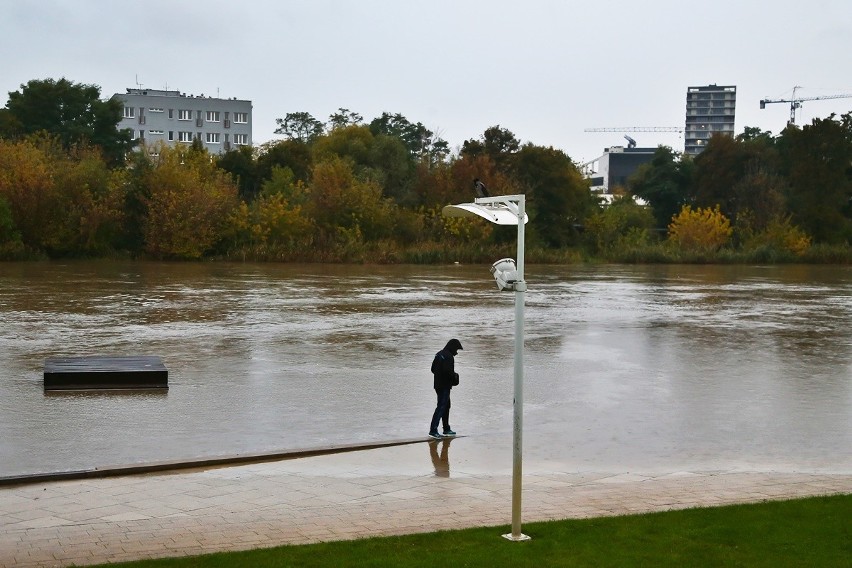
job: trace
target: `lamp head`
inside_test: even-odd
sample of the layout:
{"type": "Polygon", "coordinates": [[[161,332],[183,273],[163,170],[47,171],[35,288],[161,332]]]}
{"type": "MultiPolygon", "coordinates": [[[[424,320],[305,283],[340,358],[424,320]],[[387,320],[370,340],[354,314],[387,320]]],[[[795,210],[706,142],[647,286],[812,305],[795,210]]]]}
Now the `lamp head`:
{"type": "Polygon", "coordinates": [[[514,260],[510,258],[505,258],[495,262],[490,269],[499,290],[507,290],[511,291],[515,289],[515,284],[518,280],[518,274],[514,260]]]}

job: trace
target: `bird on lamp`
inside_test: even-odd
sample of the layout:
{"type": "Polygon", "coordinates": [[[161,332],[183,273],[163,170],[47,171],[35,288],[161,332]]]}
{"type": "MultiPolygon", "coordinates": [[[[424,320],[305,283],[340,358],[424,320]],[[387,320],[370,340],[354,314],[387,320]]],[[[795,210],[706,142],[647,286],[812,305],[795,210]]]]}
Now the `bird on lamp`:
{"type": "Polygon", "coordinates": [[[478,198],[488,197],[490,196],[486,187],[484,184],[479,178],[475,178],[473,182],[475,191],[478,198]]]}

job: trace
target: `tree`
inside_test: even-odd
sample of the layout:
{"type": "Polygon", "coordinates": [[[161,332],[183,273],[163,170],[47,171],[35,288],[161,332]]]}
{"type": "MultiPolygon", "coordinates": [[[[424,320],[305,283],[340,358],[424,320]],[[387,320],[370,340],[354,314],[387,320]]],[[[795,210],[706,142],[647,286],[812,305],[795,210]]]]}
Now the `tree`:
{"type": "Polygon", "coordinates": [[[741,134],[737,135],[735,139],[739,142],[746,142],[758,140],[763,140],[767,142],[771,142],[774,140],[771,131],[764,131],[757,127],[750,127],[746,126],[741,134]]]}
{"type": "Polygon", "coordinates": [[[294,113],[287,113],[283,119],[277,118],[275,123],[279,125],[273,133],[277,134],[285,135],[288,139],[308,143],[323,133],[325,126],[322,122],[316,119],[309,112],[298,112],[294,113]]]}
{"type": "Polygon", "coordinates": [[[110,170],[97,151],[84,148],[69,154],[62,150],[59,139],[43,136],[36,136],[20,141],[0,141],[0,199],[5,200],[12,217],[15,231],[29,248],[55,256],[98,254],[114,248],[118,239],[122,217],[124,182],[124,171],[110,170]]]}
{"type": "Polygon", "coordinates": [[[317,138],[312,146],[314,162],[321,162],[333,156],[350,159],[356,176],[363,180],[371,179],[380,185],[384,196],[393,198],[398,204],[414,204],[414,198],[410,191],[411,179],[414,169],[414,160],[405,147],[401,139],[388,135],[374,135],[367,126],[349,126],[336,129],[324,136],[317,138]]]}
{"type": "Polygon", "coordinates": [[[585,238],[596,251],[605,252],[629,244],[637,244],[637,242],[647,242],[650,238],[650,232],[654,227],[655,220],[651,211],[646,207],[637,204],[631,196],[623,196],[615,199],[612,203],[589,216],[585,222],[585,238]]]}
{"type": "Polygon", "coordinates": [[[688,158],[681,158],[680,154],[665,146],[659,146],[655,152],[651,162],[642,165],[628,180],[628,188],[631,194],[642,199],[651,205],[659,227],[666,227],[674,215],[678,213],[682,206],[690,202],[690,195],[694,165],[693,161],[688,158]]]}
{"type": "Polygon", "coordinates": [[[735,223],[737,229],[762,230],[770,220],[783,214],[785,205],[783,195],[784,181],[778,173],[778,156],[773,137],[756,129],[746,129],[745,133],[734,139],[727,136],[717,135],[712,138],[704,151],[695,160],[693,204],[700,207],[712,207],[719,205],[721,212],[735,223]]]}
{"type": "Polygon", "coordinates": [[[413,157],[418,157],[431,167],[440,162],[449,154],[449,144],[419,122],[412,123],[402,115],[398,113],[394,114],[383,112],[381,116],[370,122],[369,129],[375,135],[386,135],[400,139],[413,157]]]}
{"type": "Polygon", "coordinates": [[[297,180],[308,181],[313,163],[312,153],[307,143],[294,139],[279,141],[271,142],[260,146],[257,158],[257,166],[256,179],[258,184],[262,184],[266,180],[270,179],[274,167],[290,168],[297,180]]]}
{"type": "Polygon", "coordinates": [[[852,113],[846,113],[838,119],[833,115],[824,119],[814,119],[811,124],[799,129],[794,126],[787,126],[778,142],[782,156],[781,164],[789,182],[788,206],[796,225],[800,226],[818,242],[834,244],[851,242],[852,238],[852,158],[852,113]]]}
{"type": "Polygon", "coordinates": [[[719,207],[711,208],[698,208],[694,210],[686,204],[677,215],[673,217],[672,222],[669,226],[669,241],[682,250],[694,253],[709,253],[717,250],[728,243],[733,231],[728,220],[720,211],[719,207]]]}
{"type": "Polygon", "coordinates": [[[508,172],[512,165],[512,158],[518,151],[520,147],[520,142],[511,131],[497,125],[487,128],[479,140],[471,139],[464,141],[460,152],[462,156],[474,157],[484,155],[492,159],[504,172],[508,172]]]}
{"type": "Polygon", "coordinates": [[[323,241],[335,243],[341,236],[358,240],[377,240],[388,237],[392,234],[394,215],[394,207],[392,202],[382,196],[381,187],[373,181],[361,181],[354,174],[351,161],[335,156],[316,164],[311,184],[309,188],[311,215],[316,222],[323,241]]]}
{"type": "Polygon", "coordinates": [[[258,176],[258,166],[254,156],[254,151],[251,146],[242,145],[219,156],[216,161],[218,167],[231,174],[238,186],[240,198],[247,201],[251,201],[257,195],[259,183],[258,176]]]}
{"type": "Polygon", "coordinates": [[[544,245],[552,247],[561,247],[572,243],[579,234],[578,229],[586,217],[596,210],[598,204],[590,191],[588,183],[568,156],[557,149],[526,144],[517,153],[517,178],[526,191],[531,218],[535,218],[535,223],[531,225],[531,238],[538,238],[544,245]]]}
{"type": "Polygon", "coordinates": [[[329,116],[328,125],[329,130],[332,131],[350,126],[360,126],[363,122],[363,116],[346,108],[339,108],[337,112],[333,113],[329,116]]]}
{"type": "Polygon", "coordinates": [[[63,78],[57,81],[51,79],[30,81],[25,85],[21,85],[21,91],[9,92],[9,99],[6,105],[7,116],[0,120],[0,136],[9,137],[24,136],[42,131],[57,136],[63,147],[67,149],[80,144],[92,144],[99,147],[110,164],[114,165],[123,164],[125,155],[133,146],[132,134],[127,130],[118,130],[117,125],[122,120],[123,104],[117,100],[100,100],[100,87],[75,83],[63,78]]]}
{"type": "Polygon", "coordinates": [[[310,197],[303,182],[295,180],[292,171],[287,168],[274,167],[270,180],[265,181],[258,197],[250,203],[242,202],[231,217],[231,241],[237,245],[269,245],[293,248],[301,246],[309,246],[312,234],[312,223],[305,213],[304,207],[310,197]]]}
{"type": "Polygon", "coordinates": [[[231,214],[238,207],[237,189],[227,173],[219,169],[212,163],[206,151],[196,151],[182,147],[170,148],[162,145],[155,165],[148,177],[147,215],[144,226],[145,252],[156,258],[196,259],[213,250],[227,232],[231,214]]]}

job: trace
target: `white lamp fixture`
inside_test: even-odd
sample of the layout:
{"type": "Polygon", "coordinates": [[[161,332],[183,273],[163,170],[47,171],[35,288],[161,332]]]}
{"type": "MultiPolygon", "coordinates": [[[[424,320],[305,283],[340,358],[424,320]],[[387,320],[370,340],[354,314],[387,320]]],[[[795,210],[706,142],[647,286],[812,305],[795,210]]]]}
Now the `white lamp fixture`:
{"type": "Polygon", "coordinates": [[[508,290],[509,291],[514,291],[516,282],[519,280],[517,268],[514,260],[510,258],[505,258],[495,262],[491,267],[490,271],[493,276],[500,291],[508,290]]]}

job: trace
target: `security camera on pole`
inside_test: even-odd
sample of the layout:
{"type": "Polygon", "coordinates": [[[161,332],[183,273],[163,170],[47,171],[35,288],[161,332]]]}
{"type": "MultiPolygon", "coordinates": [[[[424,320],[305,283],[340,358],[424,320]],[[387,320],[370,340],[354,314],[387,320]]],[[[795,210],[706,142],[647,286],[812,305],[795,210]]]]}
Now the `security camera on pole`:
{"type": "MultiPolygon", "coordinates": [[[[493,223],[500,225],[518,225],[517,246],[517,263],[511,259],[500,259],[492,265],[491,271],[499,290],[515,291],[515,337],[514,360],[514,402],[512,512],[512,532],[502,536],[513,541],[523,541],[531,538],[521,532],[522,423],[523,419],[523,383],[524,311],[526,284],[524,277],[524,227],[529,218],[525,212],[525,195],[504,195],[506,196],[479,197],[472,203],[445,206],[442,211],[445,217],[482,217],[493,223]]],[[[477,195],[487,195],[483,184],[482,188],[477,187],[477,195]]]]}

